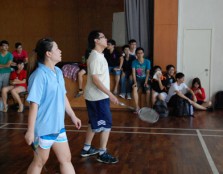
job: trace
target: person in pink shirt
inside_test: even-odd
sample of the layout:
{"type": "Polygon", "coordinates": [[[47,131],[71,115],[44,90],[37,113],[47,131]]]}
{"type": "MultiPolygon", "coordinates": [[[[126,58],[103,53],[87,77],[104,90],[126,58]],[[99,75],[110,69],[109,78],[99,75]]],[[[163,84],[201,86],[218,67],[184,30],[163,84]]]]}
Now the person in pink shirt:
{"type": "Polygon", "coordinates": [[[28,62],[28,56],[27,51],[23,50],[22,45],[20,42],[16,42],[18,43],[15,43],[15,49],[12,54],[13,54],[13,63],[10,65],[15,66],[16,66],[18,61],[20,61],[24,62],[25,66],[28,62]]]}

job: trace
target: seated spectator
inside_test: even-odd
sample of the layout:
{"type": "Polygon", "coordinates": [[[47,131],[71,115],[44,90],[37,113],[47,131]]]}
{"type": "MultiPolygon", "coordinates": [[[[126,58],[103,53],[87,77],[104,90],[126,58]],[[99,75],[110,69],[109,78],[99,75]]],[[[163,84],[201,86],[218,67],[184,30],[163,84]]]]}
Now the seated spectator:
{"type": "Polygon", "coordinates": [[[27,74],[25,69],[24,71],[24,62],[23,62],[19,60],[17,63],[17,67],[18,69],[17,71],[13,71],[10,76],[10,85],[2,88],[2,95],[3,103],[4,107],[3,112],[7,112],[8,110],[7,97],[7,93],[10,92],[13,98],[18,102],[19,106],[18,112],[23,112],[24,108],[24,106],[20,98],[19,93],[24,92],[25,92],[27,88],[26,80],[27,74]]]}
{"type": "Polygon", "coordinates": [[[120,59],[121,55],[119,51],[115,48],[116,44],[117,43],[113,40],[111,39],[107,41],[107,47],[104,51],[104,55],[108,63],[110,75],[111,74],[115,75],[115,86],[113,90],[113,94],[116,95],[118,94],[118,87],[120,79],[121,72],[121,68],[120,59]]]}
{"type": "Polygon", "coordinates": [[[8,41],[4,40],[3,39],[0,43],[0,90],[3,88],[1,87],[8,86],[9,82],[9,79],[11,71],[11,66],[10,68],[13,59],[13,55],[8,51],[9,45],[8,41]]]}
{"type": "Polygon", "coordinates": [[[199,78],[194,78],[192,82],[192,88],[191,88],[195,95],[197,100],[197,103],[205,107],[211,107],[212,103],[211,101],[205,101],[206,96],[204,88],[201,86],[201,82],[199,78]]]}
{"type": "Polygon", "coordinates": [[[149,106],[150,91],[150,87],[148,83],[149,78],[149,74],[151,67],[150,62],[149,60],[144,58],[144,49],[140,47],[139,46],[136,50],[136,53],[137,59],[132,62],[132,67],[133,83],[134,81],[133,88],[133,96],[135,104],[135,113],[139,113],[138,112],[140,109],[138,101],[138,91],[141,87],[144,93],[145,91],[146,93],[146,105],[149,106]]]}
{"type": "Polygon", "coordinates": [[[151,82],[152,94],[152,106],[154,105],[157,100],[157,99],[160,100],[166,101],[165,100],[167,96],[165,85],[166,79],[162,74],[162,70],[160,66],[154,66],[152,69],[152,78],[151,82]]]}
{"type": "Polygon", "coordinates": [[[28,55],[26,51],[22,48],[22,44],[20,42],[16,42],[18,43],[15,43],[15,49],[12,54],[13,54],[13,61],[11,65],[13,66],[17,66],[17,62],[20,61],[24,62],[26,68],[26,64],[28,63],[28,55]]]}
{"type": "Polygon", "coordinates": [[[168,103],[168,105],[174,107],[175,103],[176,105],[177,99],[178,97],[182,98],[188,101],[195,109],[202,110],[207,110],[209,109],[197,103],[196,102],[196,97],[193,91],[189,88],[188,87],[184,82],[185,78],[184,79],[184,74],[180,72],[181,73],[177,73],[175,79],[176,77],[176,82],[172,84],[169,90],[168,95],[166,99],[166,100],[168,103]]]}
{"type": "Polygon", "coordinates": [[[121,57],[121,62],[123,62],[122,69],[122,71],[120,83],[121,88],[119,97],[125,98],[127,95],[127,99],[131,99],[132,86],[133,82],[132,73],[132,63],[135,59],[135,56],[130,55],[129,49],[129,45],[124,45],[122,49],[123,53],[123,57],[121,57]]]}
{"type": "Polygon", "coordinates": [[[175,71],[175,67],[172,65],[167,65],[166,68],[166,74],[164,76],[166,79],[164,83],[164,84],[166,88],[167,94],[172,83],[174,83],[175,81],[174,75],[175,71]]]}
{"type": "Polygon", "coordinates": [[[84,60],[82,60],[82,64],[78,67],[80,67],[80,71],[78,73],[78,82],[79,90],[76,96],[75,97],[77,98],[81,96],[81,94],[82,96],[84,92],[82,87],[83,81],[83,75],[87,74],[87,63],[86,63],[88,58],[91,51],[91,49],[87,49],[85,53],[84,60]]]}
{"type": "Polygon", "coordinates": [[[135,39],[131,39],[131,41],[130,39],[128,43],[129,45],[130,51],[130,55],[135,56],[136,56],[136,53],[135,52],[137,47],[137,43],[135,39]]]}

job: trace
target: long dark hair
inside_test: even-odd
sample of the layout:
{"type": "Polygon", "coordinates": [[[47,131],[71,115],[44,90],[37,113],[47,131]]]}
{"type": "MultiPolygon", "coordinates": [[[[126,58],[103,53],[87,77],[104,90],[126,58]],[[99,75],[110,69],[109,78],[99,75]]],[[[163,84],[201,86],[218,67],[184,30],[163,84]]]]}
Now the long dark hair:
{"type": "Polygon", "coordinates": [[[193,79],[192,84],[192,89],[194,87],[195,83],[198,83],[199,87],[197,88],[202,88],[200,79],[197,77],[193,79]]]}
{"type": "Polygon", "coordinates": [[[54,40],[50,38],[43,38],[45,39],[41,39],[37,42],[36,47],[32,53],[31,57],[29,59],[27,70],[27,75],[28,77],[27,80],[29,77],[32,73],[38,66],[38,63],[44,63],[45,59],[45,55],[47,51],[51,51],[52,49],[54,40]]]}

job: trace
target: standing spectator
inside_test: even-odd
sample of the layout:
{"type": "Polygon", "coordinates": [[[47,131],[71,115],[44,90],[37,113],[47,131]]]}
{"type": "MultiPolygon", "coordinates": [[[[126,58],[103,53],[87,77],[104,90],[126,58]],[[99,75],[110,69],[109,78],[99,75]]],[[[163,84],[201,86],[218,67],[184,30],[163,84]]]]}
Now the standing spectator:
{"type": "MultiPolygon", "coordinates": [[[[136,56],[136,53],[137,52],[135,52],[137,47],[137,43],[135,39],[131,39],[130,41],[129,39],[128,45],[129,43],[130,51],[130,55],[136,56]]],[[[137,58],[138,57],[136,57],[136,58],[137,58]]]]}
{"type": "Polygon", "coordinates": [[[117,43],[113,40],[111,39],[107,41],[107,47],[104,51],[104,55],[108,63],[110,75],[111,74],[115,75],[115,88],[114,86],[113,94],[116,95],[118,94],[118,87],[120,79],[121,71],[121,66],[120,59],[121,55],[119,51],[115,48],[116,44],[117,43]]]}
{"type": "Polygon", "coordinates": [[[3,103],[4,107],[3,112],[7,112],[8,108],[7,101],[7,93],[9,92],[11,93],[13,98],[18,102],[19,106],[19,108],[17,112],[23,112],[24,108],[23,104],[20,98],[19,93],[27,91],[26,90],[27,86],[26,82],[27,74],[25,69],[24,71],[24,64],[22,61],[18,60],[17,63],[17,71],[13,71],[10,76],[10,85],[2,88],[2,95],[3,103]]]}
{"type": "Polygon", "coordinates": [[[84,157],[90,156],[99,153],[97,160],[104,163],[118,163],[118,158],[114,157],[107,152],[107,144],[112,124],[112,117],[110,109],[110,104],[109,97],[112,102],[116,104],[120,101],[110,92],[110,81],[108,68],[108,64],[102,52],[107,46],[107,40],[105,36],[102,32],[98,31],[91,31],[88,37],[88,41],[89,45],[92,50],[87,62],[88,73],[87,78],[87,82],[85,90],[85,97],[89,120],[89,124],[87,132],[84,146],[81,152],[81,156],[84,157]],[[95,133],[100,133],[100,147],[99,151],[92,147],[91,143],[94,137],[95,133]]]}
{"type": "Polygon", "coordinates": [[[17,61],[21,61],[25,63],[25,64],[28,63],[28,56],[27,51],[24,50],[21,43],[20,42],[16,42],[18,43],[15,43],[15,49],[12,54],[13,54],[13,63],[15,63],[15,67],[16,66],[17,61]]]}
{"type": "Polygon", "coordinates": [[[132,71],[132,63],[135,59],[135,56],[130,55],[129,45],[124,45],[122,49],[123,53],[123,56],[121,58],[123,63],[122,67],[122,71],[120,83],[121,88],[120,92],[121,91],[119,96],[123,98],[125,98],[127,95],[127,99],[131,99],[132,86],[133,82],[132,71]]]}
{"type": "Polygon", "coordinates": [[[3,39],[0,43],[0,89],[1,91],[2,87],[8,86],[9,82],[9,79],[11,71],[11,66],[10,68],[13,59],[13,55],[8,51],[9,45],[8,41],[4,40],[3,39]]]}
{"type": "Polygon", "coordinates": [[[150,62],[149,60],[144,58],[144,49],[140,47],[139,46],[136,50],[136,53],[137,59],[132,62],[132,72],[134,84],[133,85],[133,97],[135,102],[135,106],[136,108],[135,113],[139,113],[138,112],[140,109],[138,99],[138,91],[141,87],[144,93],[145,91],[146,95],[146,105],[149,106],[150,90],[149,81],[149,77],[151,66],[150,62]]]}

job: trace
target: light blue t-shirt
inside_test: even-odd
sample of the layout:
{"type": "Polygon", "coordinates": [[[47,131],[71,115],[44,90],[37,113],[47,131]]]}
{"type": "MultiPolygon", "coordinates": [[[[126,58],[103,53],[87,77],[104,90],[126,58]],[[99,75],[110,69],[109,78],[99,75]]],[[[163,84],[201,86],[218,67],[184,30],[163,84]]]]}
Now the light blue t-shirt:
{"type": "Polygon", "coordinates": [[[132,64],[132,68],[135,68],[136,76],[138,78],[142,78],[140,79],[145,78],[146,78],[147,70],[150,70],[151,69],[151,65],[149,60],[148,59],[144,59],[144,62],[142,63],[140,63],[137,59],[133,61],[132,64]]]}
{"type": "Polygon", "coordinates": [[[37,68],[31,75],[29,79],[28,86],[28,95],[27,102],[33,102],[38,104],[38,109],[37,116],[35,124],[35,136],[41,136],[55,133],[59,133],[62,128],[64,128],[65,106],[65,98],[66,92],[64,80],[62,72],[58,67],[55,67],[55,72],[43,64],[39,63],[37,68]]]}

